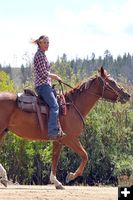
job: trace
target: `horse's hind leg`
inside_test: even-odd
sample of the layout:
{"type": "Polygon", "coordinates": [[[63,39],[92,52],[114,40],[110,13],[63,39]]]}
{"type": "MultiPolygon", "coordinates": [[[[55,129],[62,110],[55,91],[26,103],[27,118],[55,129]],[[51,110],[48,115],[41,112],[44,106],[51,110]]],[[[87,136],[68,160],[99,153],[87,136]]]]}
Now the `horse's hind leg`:
{"type": "Polygon", "coordinates": [[[78,168],[74,173],[71,172],[67,175],[66,180],[67,183],[73,180],[77,177],[82,175],[83,172],[85,167],[88,160],[88,156],[87,153],[78,139],[73,140],[69,141],[70,142],[64,145],[67,145],[69,147],[76,153],[80,156],[81,160],[80,166],[78,168]]]}
{"type": "Polygon", "coordinates": [[[6,131],[2,131],[4,132],[0,133],[0,140],[1,142],[6,133],[6,131]]]}
{"type": "MultiPolygon", "coordinates": [[[[7,125],[4,121],[3,123],[3,120],[0,119],[0,141],[1,141],[5,134],[7,130],[7,125]]],[[[0,116],[0,118],[1,118],[1,117],[0,116]]]]}
{"type": "Polygon", "coordinates": [[[0,181],[6,188],[7,186],[7,181],[8,183],[7,175],[6,171],[2,165],[1,163],[0,165],[0,181]]]}
{"type": "Polygon", "coordinates": [[[62,145],[58,142],[56,141],[53,142],[52,158],[52,164],[50,178],[51,183],[55,183],[54,184],[57,190],[58,189],[64,189],[64,188],[61,182],[58,181],[56,177],[56,174],[58,161],[60,157],[60,153],[62,145]]]}
{"type": "MultiPolygon", "coordinates": [[[[0,181],[6,188],[7,186],[8,180],[6,171],[2,165],[1,163],[0,165],[0,181]]],[[[2,137],[3,138],[5,134],[5,130],[2,129],[5,129],[0,127],[0,141],[2,141],[2,137]],[[2,131],[1,132],[1,130],[2,130],[2,131]]]]}

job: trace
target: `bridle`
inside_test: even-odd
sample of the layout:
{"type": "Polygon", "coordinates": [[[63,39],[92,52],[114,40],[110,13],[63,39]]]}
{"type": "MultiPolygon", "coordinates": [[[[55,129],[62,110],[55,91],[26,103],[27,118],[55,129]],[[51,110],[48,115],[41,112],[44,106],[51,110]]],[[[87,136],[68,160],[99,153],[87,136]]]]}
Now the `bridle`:
{"type": "MultiPolygon", "coordinates": [[[[97,78],[99,85],[100,86],[102,91],[101,90],[101,94],[93,93],[95,92],[88,91],[88,93],[98,97],[102,99],[102,100],[106,100],[106,101],[115,103],[115,102],[119,101],[120,97],[120,94],[106,81],[107,77],[104,78],[100,76],[95,77],[97,78]],[[114,92],[117,96],[116,100],[111,100],[104,97],[105,90],[109,90],[110,92],[114,92]]],[[[85,127],[84,119],[81,113],[77,107],[73,102],[71,98],[69,98],[70,102],[70,104],[72,104],[75,110],[76,110],[80,117],[83,123],[84,127],[85,127]]],[[[74,89],[73,87],[66,83],[61,81],[61,83],[59,80],[59,83],[61,87],[62,93],[64,93],[62,84],[63,84],[73,89],[74,89]]]]}
{"type": "Polygon", "coordinates": [[[114,102],[112,103],[117,102],[120,100],[120,94],[106,81],[107,77],[104,78],[100,76],[97,77],[97,78],[99,85],[101,88],[101,94],[99,94],[89,91],[88,93],[96,96],[102,99],[103,100],[110,102],[114,102]],[[104,97],[105,91],[106,90],[107,90],[111,92],[114,92],[117,96],[116,100],[111,100],[107,98],[104,97]]]}

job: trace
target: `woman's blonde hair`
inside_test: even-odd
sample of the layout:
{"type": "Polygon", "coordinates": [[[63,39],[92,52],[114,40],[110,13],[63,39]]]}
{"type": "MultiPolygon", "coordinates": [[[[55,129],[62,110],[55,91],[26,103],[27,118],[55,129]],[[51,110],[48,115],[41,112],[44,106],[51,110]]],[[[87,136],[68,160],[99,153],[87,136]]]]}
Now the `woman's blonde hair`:
{"type": "Polygon", "coordinates": [[[37,39],[31,39],[31,43],[35,44],[39,46],[39,43],[45,39],[48,38],[46,39],[50,39],[47,37],[49,36],[43,35],[41,36],[37,39]]]}

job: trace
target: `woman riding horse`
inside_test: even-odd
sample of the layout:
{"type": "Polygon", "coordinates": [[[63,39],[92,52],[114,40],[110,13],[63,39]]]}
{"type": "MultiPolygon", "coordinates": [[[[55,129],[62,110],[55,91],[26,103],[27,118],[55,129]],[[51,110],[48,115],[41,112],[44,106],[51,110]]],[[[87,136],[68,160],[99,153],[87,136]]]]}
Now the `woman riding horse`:
{"type": "MultiPolygon", "coordinates": [[[[102,66],[97,75],[95,75],[86,81],[85,81],[69,91],[69,92],[65,94],[65,98],[68,103],[67,106],[67,115],[60,115],[60,121],[63,131],[68,134],[64,138],[54,141],[53,142],[52,165],[50,179],[55,185],[56,188],[60,189],[64,188],[63,187],[62,183],[57,180],[56,176],[57,166],[60,155],[62,144],[72,149],[76,153],[80,156],[81,162],[77,170],[73,173],[68,174],[66,181],[68,182],[72,180],[79,176],[81,176],[88,160],[88,156],[79,139],[79,137],[83,129],[83,120],[99,99],[104,99],[113,103],[116,102],[126,103],[129,100],[130,96],[116,81],[109,76],[102,66]]],[[[5,93],[0,93],[0,138],[4,137],[5,131],[7,129],[11,131],[17,135],[24,138],[32,140],[48,140],[47,135],[48,131],[47,124],[47,116],[45,115],[42,116],[45,123],[45,130],[43,135],[39,127],[38,122],[36,119],[36,113],[30,113],[22,111],[18,108],[16,101],[17,95],[13,93],[9,93],[3,92],[5,93]]]]}

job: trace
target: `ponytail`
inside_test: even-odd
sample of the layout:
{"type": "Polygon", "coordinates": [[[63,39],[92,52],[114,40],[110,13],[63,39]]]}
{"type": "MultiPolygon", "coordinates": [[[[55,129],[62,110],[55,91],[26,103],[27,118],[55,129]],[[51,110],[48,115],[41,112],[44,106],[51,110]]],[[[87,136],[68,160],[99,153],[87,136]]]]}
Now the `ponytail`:
{"type": "Polygon", "coordinates": [[[38,39],[34,40],[36,39],[31,39],[31,43],[37,45],[39,45],[39,40],[38,39]]]}
{"type": "Polygon", "coordinates": [[[40,36],[38,39],[34,40],[36,39],[31,39],[31,43],[34,44],[38,45],[39,47],[39,43],[46,38],[48,38],[48,36],[44,35],[40,36]]]}

